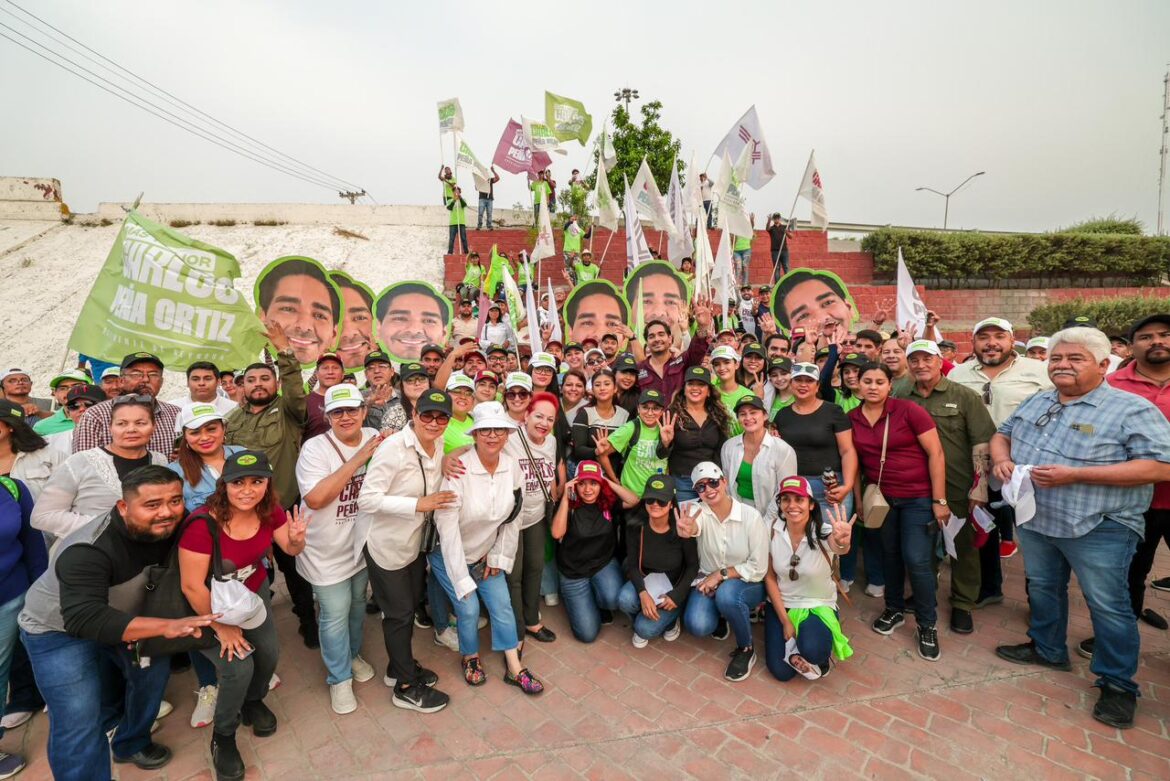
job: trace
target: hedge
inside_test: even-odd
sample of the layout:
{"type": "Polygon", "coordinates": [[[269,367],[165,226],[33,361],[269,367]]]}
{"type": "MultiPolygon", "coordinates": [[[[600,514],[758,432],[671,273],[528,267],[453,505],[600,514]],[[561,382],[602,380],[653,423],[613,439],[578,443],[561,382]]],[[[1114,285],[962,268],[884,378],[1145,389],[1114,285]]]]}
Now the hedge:
{"type": "Polygon", "coordinates": [[[862,248],[873,255],[875,272],[894,279],[900,246],[909,271],[917,283],[940,287],[968,287],[973,280],[981,280],[987,287],[1005,287],[1041,286],[1059,281],[1060,286],[1102,286],[1105,280],[1128,286],[1149,286],[1162,284],[1170,264],[1170,237],[1157,237],[1071,233],[993,235],[974,232],[950,233],[883,228],[864,237],[862,248]]]}
{"type": "Polygon", "coordinates": [[[1075,316],[1084,315],[1096,320],[1100,329],[1109,335],[1120,334],[1127,335],[1133,323],[1150,314],[1170,312],[1170,299],[1139,296],[1103,299],[1075,299],[1038,307],[1029,314],[1028,318],[1035,334],[1052,334],[1061,328],[1066,321],[1075,316]]]}

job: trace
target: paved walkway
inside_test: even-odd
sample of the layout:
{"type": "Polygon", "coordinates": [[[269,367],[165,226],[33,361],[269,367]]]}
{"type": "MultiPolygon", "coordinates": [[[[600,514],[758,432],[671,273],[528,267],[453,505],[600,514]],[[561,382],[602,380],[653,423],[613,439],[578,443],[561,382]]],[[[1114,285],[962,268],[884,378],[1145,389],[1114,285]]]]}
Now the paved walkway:
{"type": "MultiPolygon", "coordinates": [[[[867,628],[882,606],[854,590],[855,607],[843,609],[843,624],[857,653],[824,681],[779,683],[768,674],[761,658],[748,681],[733,685],[721,678],[732,643],[687,637],[635,651],[629,643],[630,632],[621,616],[590,646],[572,639],[562,608],[546,609],[546,621],[560,636],[552,645],[531,644],[526,660],[549,688],[532,700],[501,682],[502,658],[487,655],[488,684],[474,690],[462,683],[456,655],[431,643],[429,632],[416,631],[415,647],[423,664],[436,670],[453,703],[441,713],[426,716],[394,708],[380,677],[355,687],[360,708],[340,718],[331,712],[319,654],[302,646],[285,603],[277,605],[284,653],[278,669],[284,683],[268,700],[282,722],[275,736],[258,740],[242,729],[241,744],[250,779],[542,779],[765,779],[798,774],[804,778],[1083,779],[1170,779],[1170,636],[1142,624],[1141,700],[1136,728],[1123,732],[1096,723],[1089,714],[1096,695],[1086,661],[1075,655],[1071,674],[1010,665],[993,656],[997,643],[1023,641],[1026,618],[1021,559],[1008,560],[1008,600],[976,613],[976,633],[964,637],[941,631],[942,661],[932,664],[916,657],[911,621],[888,638],[867,628]]],[[[188,724],[195,683],[190,671],[173,679],[167,696],[176,707],[155,737],[177,753],[161,774],[119,767],[119,779],[211,779],[207,729],[193,731],[188,724]]],[[[47,718],[40,714],[28,725],[4,737],[0,749],[23,752],[30,761],[21,781],[49,779],[45,749],[47,718]]],[[[379,669],[387,662],[378,624],[368,621],[363,655],[379,669]]],[[[1069,629],[1074,642],[1091,634],[1086,606],[1075,588],[1069,629]]],[[[1150,590],[1147,604],[1170,616],[1170,595],[1150,590]]],[[[1170,575],[1170,556],[1163,548],[1153,571],[1170,575]]]]}

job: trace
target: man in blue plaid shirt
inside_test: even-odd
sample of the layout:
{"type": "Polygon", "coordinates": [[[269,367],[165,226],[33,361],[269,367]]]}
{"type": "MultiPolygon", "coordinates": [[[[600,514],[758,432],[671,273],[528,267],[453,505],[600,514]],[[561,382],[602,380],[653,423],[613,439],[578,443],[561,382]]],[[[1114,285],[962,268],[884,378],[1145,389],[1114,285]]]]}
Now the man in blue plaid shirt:
{"type": "Polygon", "coordinates": [[[1018,467],[1031,466],[1030,478],[1035,490],[1035,515],[1026,521],[1017,504],[1017,537],[1024,556],[1031,613],[1028,644],[998,646],[998,656],[1019,664],[1036,664],[1063,670],[1071,670],[1067,644],[1068,603],[1067,590],[1071,572],[1075,573],[1090,610],[1096,641],[1091,667],[1101,691],[1092,716],[1105,724],[1124,729],[1133,725],[1138,687],[1134,680],[1138,664],[1140,638],[1128,591],[1127,573],[1138,542],[1144,535],[1144,513],[1151,503],[1154,483],[1170,478],[1170,423],[1155,406],[1141,397],[1113,388],[1104,381],[1111,347],[1107,336],[1095,328],[1069,328],[1051,336],[1048,369],[1055,388],[1031,395],[1000,427],[990,444],[995,475],[1006,484],[1018,467]]]}

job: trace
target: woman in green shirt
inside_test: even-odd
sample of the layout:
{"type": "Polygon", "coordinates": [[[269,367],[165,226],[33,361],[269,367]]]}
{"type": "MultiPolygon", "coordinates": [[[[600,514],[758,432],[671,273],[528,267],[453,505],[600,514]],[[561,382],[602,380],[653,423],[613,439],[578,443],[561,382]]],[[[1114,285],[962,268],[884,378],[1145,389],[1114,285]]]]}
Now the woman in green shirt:
{"type": "Polygon", "coordinates": [[[468,254],[463,281],[457,287],[457,292],[462,299],[478,302],[482,285],[484,271],[478,253],[472,252],[468,254]]]}
{"type": "Polygon", "coordinates": [[[461,194],[461,188],[454,186],[452,192],[452,196],[446,200],[446,208],[450,211],[449,228],[449,242],[447,254],[454,254],[457,235],[459,239],[461,252],[469,252],[466,228],[466,204],[461,194]]]}
{"type": "Polygon", "coordinates": [[[624,424],[611,434],[601,431],[595,433],[596,453],[609,479],[618,481],[610,460],[611,453],[621,453],[625,460],[620,479],[621,484],[638,495],[642,493],[646,483],[653,474],[666,473],[668,449],[663,445],[661,428],[668,425],[673,432],[674,416],[669,416],[663,421],[664,399],[660,391],[653,389],[644,390],[639,399],[637,419],[624,424]]]}
{"type": "Polygon", "coordinates": [[[712,370],[716,378],[715,383],[720,392],[721,399],[725,408],[732,417],[731,433],[732,437],[744,432],[734,414],[735,405],[742,397],[755,395],[750,389],[739,384],[737,377],[740,361],[740,357],[733,347],[722,345],[712,350],[711,359],[712,370]]]}

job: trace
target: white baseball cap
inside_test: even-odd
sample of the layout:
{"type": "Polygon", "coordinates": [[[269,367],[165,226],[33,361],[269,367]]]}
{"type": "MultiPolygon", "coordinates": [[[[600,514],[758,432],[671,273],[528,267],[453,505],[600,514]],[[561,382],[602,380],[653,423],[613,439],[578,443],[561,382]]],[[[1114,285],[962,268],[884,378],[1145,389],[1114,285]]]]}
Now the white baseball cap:
{"type": "Polygon", "coordinates": [[[537,352],[530,358],[529,367],[530,370],[540,368],[556,369],[556,359],[551,353],[545,352],[537,352]]]}
{"type": "Polygon", "coordinates": [[[516,429],[516,423],[507,415],[502,404],[494,401],[480,403],[473,408],[471,414],[473,423],[466,433],[470,433],[482,429],[516,429]]]}
{"type": "Polygon", "coordinates": [[[691,473],[692,484],[697,483],[705,479],[719,480],[724,478],[724,474],[721,468],[713,462],[705,461],[697,464],[693,469],[691,473]]]}
{"type": "Polygon", "coordinates": [[[446,385],[446,390],[450,392],[457,389],[465,389],[474,391],[475,384],[471,377],[460,371],[451,374],[446,385]]]}
{"type": "Polygon", "coordinates": [[[197,429],[210,422],[218,420],[223,421],[224,417],[212,403],[193,402],[183,406],[180,412],[179,421],[180,427],[184,429],[197,429]]]}
{"type": "Polygon", "coordinates": [[[325,393],[324,411],[327,413],[337,409],[361,407],[363,401],[362,394],[355,384],[342,383],[331,387],[325,393]]]}
{"type": "Polygon", "coordinates": [[[975,325],[972,334],[977,333],[983,329],[989,327],[993,327],[1011,333],[1013,332],[1013,327],[1011,323],[1005,319],[997,317],[989,317],[980,321],[975,325]]]}
{"type": "Polygon", "coordinates": [[[106,369],[101,373],[100,380],[103,381],[109,377],[120,377],[120,367],[114,366],[106,369]]]}
{"type": "Polygon", "coordinates": [[[906,353],[908,356],[916,352],[925,352],[935,356],[941,356],[941,352],[938,346],[933,340],[921,339],[913,342],[908,346],[906,353]]]}
{"type": "Polygon", "coordinates": [[[799,377],[808,377],[815,381],[820,380],[820,372],[818,367],[812,363],[801,362],[793,364],[790,378],[794,380],[799,377]]]}
{"type": "Polygon", "coordinates": [[[532,378],[527,374],[523,372],[510,372],[507,376],[505,382],[505,389],[509,389],[519,387],[529,391],[533,389],[532,378]]]}
{"type": "Polygon", "coordinates": [[[719,360],[729,360],[737,362],[741,360],[740,356],[735,349],[727,345],[720,345],[713,350],[711,356],[712,362],[719,360]]]}
{"type": "Polygon", "coordinates": [[[11,376],[22,375],[31,379],[29,372],[19,368],[11,368],[0,372],[0,382],[1,382],[11,376]]]}
{"type": "Polygon", "coordinates": [[[1035,347],[1047,350],[1049,346],[1049,337],[1043,336],[1036,336],[1028,340],[1025,347],[1025,351],[1035,347]]]}

